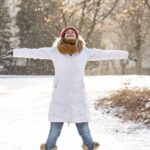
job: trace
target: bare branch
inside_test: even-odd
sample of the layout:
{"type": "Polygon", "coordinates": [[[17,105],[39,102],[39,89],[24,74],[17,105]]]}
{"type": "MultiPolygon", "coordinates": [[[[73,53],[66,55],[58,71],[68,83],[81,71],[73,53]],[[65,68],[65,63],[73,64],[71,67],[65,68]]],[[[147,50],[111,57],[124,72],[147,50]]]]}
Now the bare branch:
{"type": "Polygon", "coordinates": [[[68,21],[69,20],[72,18],[74,17],[72,16],[76,15],[74,14],[80,10],[80,8],[76,8],[75,10],[74,8],[74,12],[73,10],[68,17],[68,21]]]}
{"type": "Polygon", "coordinates": [[[150,4],[149,0],[146,0],[145,2],[149,9],[150,9],[150,4]]]}
{"type": "Polygon", "coordinates": [[[117,5],[117,4],[119,1],[120,0],[116,0],[113,5],[111,9],[104,15],[102,19],[101,19],[96,23],[101,23],[102,22],[110,15],[117,5]]]}
{"type": "Polygon", "coordinates": [[[83,24],[84,24],[85,11],[86,7],[86,2],[88,1],[84,0],[82,10],[81,16],[79,24],[79,31],[81,32],[83,24]]]}
{"type": "Polygon", "coordinates": [[[64,26],[67,26],[68,25],[66,17],[64,10],[64,5],[65,4],[61,3],[60,10],[61,13],[64,26]]]}
{"type": "Polygon", "coordinates": [[[67,26],[68,25],[66,17],[64,12],[62,8],[61,13],[62,11],[62,17],[64,25],[65,26],[67,26]]]}
{"type": "Polygon", "coordinates": [[[91,26],[87,34],[86,41],[88,42],[90,36],[93,31],[96,24],[96,18],[100,9],[101,0],[100,0],[96,2],[96,7],[95,11],[92,22],[91,26]]]}

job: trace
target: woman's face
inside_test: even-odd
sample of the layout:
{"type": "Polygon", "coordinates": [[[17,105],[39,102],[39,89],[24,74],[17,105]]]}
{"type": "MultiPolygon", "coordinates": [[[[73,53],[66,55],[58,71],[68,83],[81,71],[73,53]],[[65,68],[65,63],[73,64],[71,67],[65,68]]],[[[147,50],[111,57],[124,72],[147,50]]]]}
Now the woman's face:
{"type": "Polygon", "coordinates": [[[76,35],[74,31],[75,30],[69,29],[68,29],[65,34],[65,39],[76,39],[76,35]]]}

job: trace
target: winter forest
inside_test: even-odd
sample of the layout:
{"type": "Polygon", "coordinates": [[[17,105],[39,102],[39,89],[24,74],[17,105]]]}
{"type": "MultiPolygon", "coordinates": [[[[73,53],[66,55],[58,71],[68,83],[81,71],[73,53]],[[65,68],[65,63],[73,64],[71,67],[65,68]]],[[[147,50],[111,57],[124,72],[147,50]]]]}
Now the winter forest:
{"type": "MultiPolygon", "coordinates": [[[[113,74],[150,74],[150,35],[150,0],[85,0],[25,0],[27,1],[19,0],[0,0],[0,55],[4,54],[11,49],[23,47],[31,48],[35,48],[51,46],[63,27],[70,25],[76,26],[80,32],[80,33],[85,39],[87,47],[93,47],[103,49],[112,49],[127,50],[138,60],[136,63],[122,60],[117,60],[93,62],[88,62],[86,68],[86,74],[100,74],[104,75],[113,74]]],[[[12,74],[41,75],[54,74],[54,69],[51,61],[13,58],[4,61],[0,60],[0,74],[12,74]]]]}

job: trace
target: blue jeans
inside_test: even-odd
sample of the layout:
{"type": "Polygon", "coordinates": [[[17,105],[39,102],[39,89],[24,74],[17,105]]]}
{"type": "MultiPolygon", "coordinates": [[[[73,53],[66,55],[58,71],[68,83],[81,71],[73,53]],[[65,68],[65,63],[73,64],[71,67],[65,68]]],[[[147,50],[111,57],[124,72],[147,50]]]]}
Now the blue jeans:
{"type": "MultiPolygon", "coordinates": [[[[64,123],[62,122],[51,122],[50,129],[46,144],[46,150],[51,150],[56,144],[58,138],[60,134],[64,123]]],[[[91,136],[88,124],[88,122],[84,122],[82,123],[76,123],[76,126],[80,136],[81,136],[82,139],[84,144],[86,144],[89,150],[92,150],[93,148],[93,140],[91,136]]]]}

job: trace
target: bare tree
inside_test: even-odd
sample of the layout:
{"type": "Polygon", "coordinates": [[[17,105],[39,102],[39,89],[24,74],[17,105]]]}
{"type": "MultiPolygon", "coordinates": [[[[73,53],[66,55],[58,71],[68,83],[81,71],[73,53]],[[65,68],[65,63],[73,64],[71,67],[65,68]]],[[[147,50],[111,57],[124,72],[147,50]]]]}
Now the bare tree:
{"type": "MultiPolygon", "coordinates": [[[[150,22],[147,14],[150,13],[149,11],[146,11],[148,7],[149,3],[147,0],[142,0],[132,1],[132,0],[127,3],[117,15],[120,26],[122,30],[123,35],[125,38],[126,39],[125,42],[131,54],[132,53],[137,58],[136,67],[136,72],[137,74],[141,74],[143,73],[143,69],[142,64],[144,51],[143,50],[143,45],[146,40],[148,29],[149,31],[148,25],[150,22]]],[[[125,63],[122,63],[122,67],[124,64],[125,63]]]]}
{"type": "MultiPolygon", "coordinates": [[[[74,25],[78,28],[80,32],[84,33],[84,37],[85,37],[87,44],[89,41],[91,40],[89,40],[96,26],[103,22],[106,18],[110,16],[113,11],[116,7],[119,0],[111,0],[113,1],[103,0],[78,0],[74,1],[70,0],[65,0],[67,1],[61,0],[50,2],[47,0],[43,0],[43,6],[41,6],[45,9],[42,9],[43,13],[49,8],[50,10],[51,8],[52,3],[55,3],[55,12],[57,12],[53,14],[49,13],[51,11],[47,11],[46,13],[45,20],[49,26],[52,22],[54,24],[57,19],[57,24],[60,24],[59,27],[67,26],[68,25],[74,25]],[[44,4],[47,2],[47,5],[44,4]]],[[[41,9],[36,9],[39,10],[41,9]]],[[[60,30],[59,28],[57,29],[60,30]]],[[[56,28],[57,26],[56,27],[53,28],[56,28]]]]}

